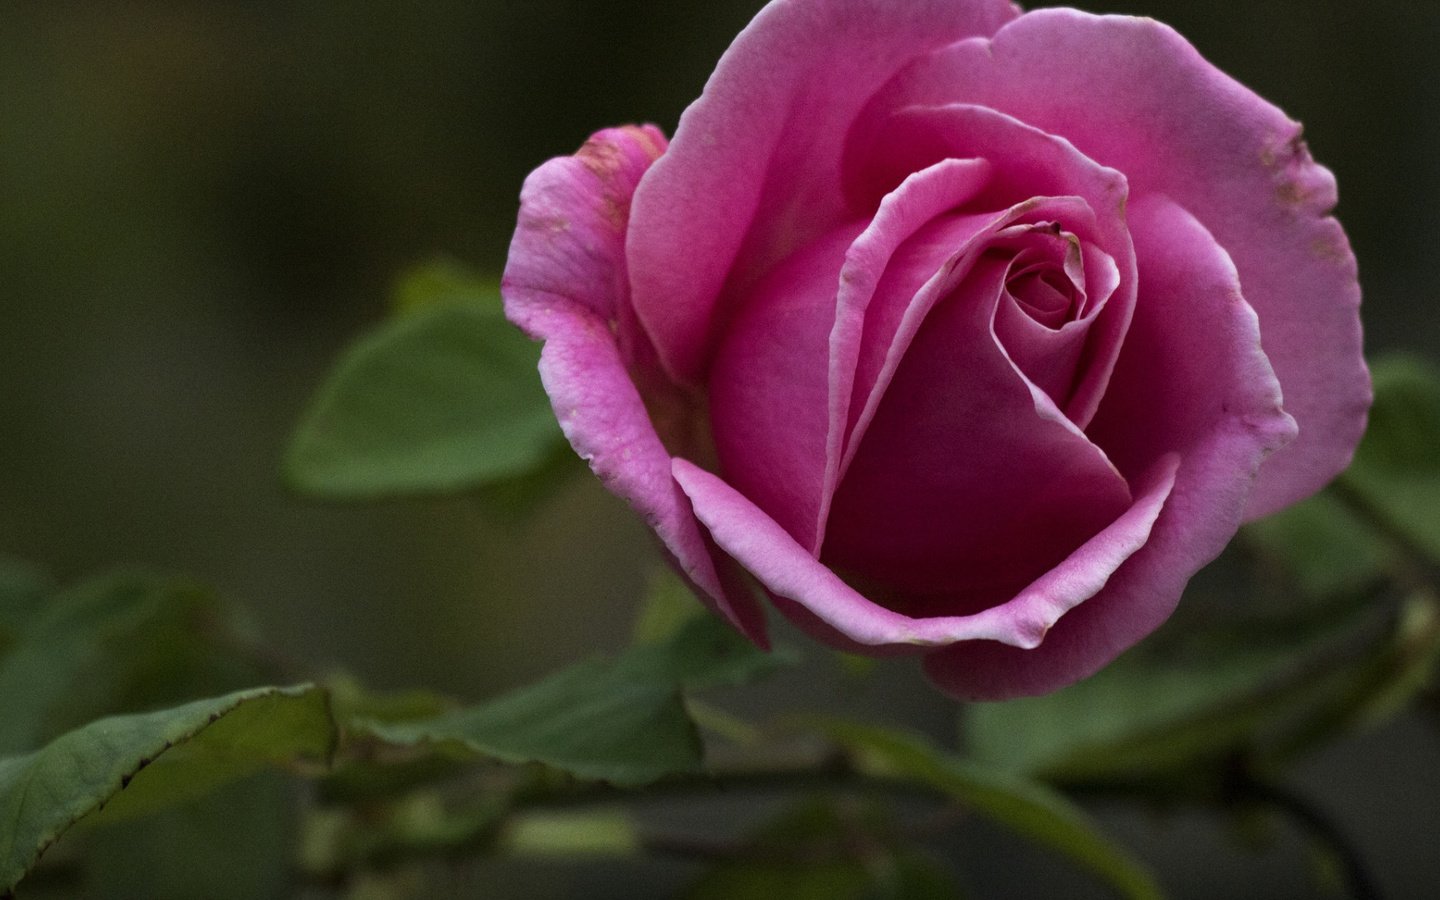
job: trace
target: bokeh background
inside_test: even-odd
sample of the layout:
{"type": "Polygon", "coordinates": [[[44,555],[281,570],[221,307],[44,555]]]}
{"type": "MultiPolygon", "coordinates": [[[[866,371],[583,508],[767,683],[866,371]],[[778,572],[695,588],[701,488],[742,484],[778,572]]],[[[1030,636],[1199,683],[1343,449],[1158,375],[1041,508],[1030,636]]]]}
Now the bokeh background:
{"type": "MultiPolygon", "coordinates": [[[[383,316],[390,283],[406,267],[442,254],[498,275],[525,173],[607,124],[649,120],[669,131],[760,0],[684,4],[658,0],[182,0],[139,2],[0,2],[0,551],[40,563],[65,580],[133,562],[190,574],[249,606],[264,632],[290,655],[351,670],[376,687],[424,685],[474,699],[622,642],[655,554],[641,525],[593,482],[580,478],[523,521],[497,519],[466,499],[324,508],[287,495],[276,473],[287,436],[311,392],[340,349],[383,316]]],[[[1246,4],[1176,0],[1091,3],[1090,10],[1153,15],[1179,28],[1208,58],[1305,123],[1312,152],[1339,176],[1342,217],[1361,263],[1369,352],[1403,349],[1436,356],[1440,283],[1440,4],[1410,0],[1254,0],[1246,4]]],[[[1421,896],[1440,879],[1440,747],[1434,730],[1407,719],[1323,753],[1297,776],[1356,838],[1395,896],[1421,896]]],[[[1155,861],[1179,896],[1222,896],[1227,882],[1254,897],[1307,896],[1302,849],[1292,840],[1249,855],[1203,817],[1106,813],[1115,830],[1155,861]]],[[[930,731],[949,728],[954,711],[897,664],[858,701],[930,731]]],[[[1024,896],[1027,875],[991,858],[975,875],[979,895],[1024,896]]],[[[541,894],[581,877],[563,870],[517,874],[541,894]]]]}

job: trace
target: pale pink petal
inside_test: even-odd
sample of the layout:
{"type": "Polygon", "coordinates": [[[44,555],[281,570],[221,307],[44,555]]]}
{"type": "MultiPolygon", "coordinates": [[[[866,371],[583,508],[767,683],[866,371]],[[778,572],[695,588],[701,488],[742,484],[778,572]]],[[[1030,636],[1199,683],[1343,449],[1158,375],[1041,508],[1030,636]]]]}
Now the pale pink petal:
{"type": "Polygon", "coordinates": [[[725,318],[723,294],[741,294],[781,258],[854,216],[837,188],[844,136],[867,99],[897,70],[919,55],[962,38],[990,34],[1019,13],[1007,0],[776,0],[765,7],[723,55],[701,98],[683,114],[669,152],[648,174],[636,195],[628,248],[635,307],[668,372],[680,382],[699,384],[713,348],[715,326],[725,318]]]}
{"type": "Polygon", "coordinates": [[[656,533],[683,572],[700,590],[703,599],[752,640],[765,644],[764,613],[755,597],[722,570],[731,564],[725,556],[713,557],[683,495],[670,476],[670,455],[661,442],[629,370],[615,328],[623,331],[627,301],[623,242],[629,198],[648,158],[664,150],[664,139],[653,129],[625,128],[598,133],[577,156],[551,160],[526,179],[519,221],[501,285],[507,316],[535,339],[544,340],[539,372],[566,438],[610,490],[629,502],[656,533]]]}
{"type": "Polygon", "coordinates": [[[984,642],[956,646],[926,657],[926,672],[944,691],[968,699],[997,699],[1046,693],[1093,673],[1159,625],[1171,613],[1191,575],[1220,552],[1237,530],[1260,462],[1295,435],[1294,422],[1281,410],[1279,385],[1261,348],[1256,315],[1243,298],[1233,263],[1204,228],[1182,208],[1163,198],[1150,197],[1132,203],[1131,216],[1141,282],[1133,324],[1110,388],[1089,432],[1129,475],[1156,466],[1177,454],[1181,461],[1174,487],[1145,545],[1119,568],[1100,592],[1062,617],[1039,647],[1023,652],[984,642]]]}
{"type": "Polygon", "coordinates": [[[1300,425],[1300,438],[1266,462],[1246,512],[1253,519],[1312,493],[1345,467],[1363,429],[1371,392],[1362,356],[1355,260],[1340,225],[1328,215],[1337,198],[1330,172],[1314,163],[1300,137],[1300,126],[1270,104],[1210,65],[1178,33],[1151,19],[1093,16],[1063,8],[1028,13],[988,40],[963,41],[923,59],[895,78],[866,115],[878,121],[909,105],[960,102],[984,104],[1066,138],[1091,158],[1125,172],[1134,198],[1153,191],[1167,194],[1197,217],[1234,259],[1247,300],[1259,316],[1263,343],[1284,391],[1285,406],[1300,425]]]}
{"type": "Polygon", "coordinates": [[[527,177],[521,192],[521,208],[504,276],[506,282],[522,288],[506,298],[507,314],[519,327],[533,333],[531,322],[548,297],[565,297],[606,320],[619,319],[628,291],[624,250],[626,225],[635,188],[646,171],[666,151],[666,137],[654,126],[632,126],[604,130],[593,135],[575,155],[551,159],[527,177]]]}

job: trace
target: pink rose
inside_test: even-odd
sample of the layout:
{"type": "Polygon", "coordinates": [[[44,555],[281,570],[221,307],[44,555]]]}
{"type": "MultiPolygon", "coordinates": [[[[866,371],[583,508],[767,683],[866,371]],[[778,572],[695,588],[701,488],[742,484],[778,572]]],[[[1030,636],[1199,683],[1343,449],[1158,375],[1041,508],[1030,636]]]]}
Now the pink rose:
{"type": "Polygon", "coordinates": [[[1024,14],[1003,0],[775,0],[737,38],[668,143],[652,125],[600,131],[576,155],[549,161],[528,178],[502,287],[510,319],[545,344],[540,371],[566,436],[608,487],[641,513],[706,603],[759,644],[766,643],[764,610],[740,573],[748,571],[785,615],[824,643],[861,653],[921,652],[929,679],[956,697],[999,698],[1048,692],[1092,673],[1168,617],[1190,576],[1219,553],[1241,524],[1313,493],[1346,465],[1363,429],[1371,392],[1361,350],[1355,258],[1330,211],[1337,199],[1332,175],[1312,161],[1295,122],[1205,61],[1182,37],[1156,21],[1050,9],[1024,14]]]}

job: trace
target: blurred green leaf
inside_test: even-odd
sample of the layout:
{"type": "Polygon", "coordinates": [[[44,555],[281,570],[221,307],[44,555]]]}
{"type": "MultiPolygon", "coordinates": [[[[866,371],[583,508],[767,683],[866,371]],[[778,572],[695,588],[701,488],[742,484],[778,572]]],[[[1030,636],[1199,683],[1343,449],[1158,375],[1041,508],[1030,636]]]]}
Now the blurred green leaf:
{"type": "Polygon", "coordinates": [[[1322,600],[1342,599],[1365,591],[1395,569],[1398,559],[1396,551],[1361,518],[1331,491],[1324,491],[1292,507],[1246,526],[1242,534],[1261,559],[1283,570],[1287,584],[1292,584],[1305,596],[1322,600]]]}
{"type": "Polygon", "coordinates": [[[1341,690],[1341,670],[1336,667],[1360,626],[1371,621],[1361,610],[1338,622],[1325,621],[1302,630],[1265,627],[1259,623],[1194,636],[1177,646],[1135,648],[1089,679],[1049,695],[967,708],[966,731],[972,751],[988,764],[1052,781],[1069,782],[1110,778],[1133,779],[1186,770],[1202,762],[1217,764],[1252,739],[1257,728],[1278,716],[1297,715],[1303,704],[1328,691],[1341,690]]]}
{"type": "Polygon", "coordinates": [[[222,786],[203,798],[138,819],[128,819],[113,828],[90,828],[84,836],[83,861],[87,884],[84,896],[96,900],[143,898],[147,900],[275,900],[290,896],[297,786],[280,772],[266,771],[222,786]]]}
{"type": "Polygon", "coordinates": [[[0,833],[0,891],[10,891],[54,841],[82,818],[110,822],[190,800],[225,783],[254,773],[268,765],[329,757],[335,737],[325,695],[309,685],[292,688],[258,688],[154,712],[105,718],[71,731],[31,754],[0,759],[0,821],[7,825],[0,833]]]}
{"type": "Polygon", "coordinates": [[[700,771],[702,747],[683,700],[681,690],[744,682],[771,671],[784,660],[758,650],[715,618],[707,615],[687,623],[668,642],[634,647],[616,660],[591,660],[486,703],[420,722],[389,723],[357,722],[355,728],[400,746],[435,743],[513,763],[540,762],[581,777],[628,785],[646,784],[668,774],[700,771]]]}
{"type": "Polygon", "coordinates": [[[360,719],[384,722],[400,722],[429,719],[455,710],[460,705],[452,698],[422,689],[413,689],[393,691],[379,691],[368,689],[348,675],[337,675],[326,679],[326,687],[330,691],[337,721],[346,722],[360,719]]]}
{"type": "Polygon", "coordinates": [[[951,873],[922,853],[910,847],[888,814],[875,807],[856,808],[856,804],[825,797],[807,800],[765,825],[725,860],[711,868],[682,895],[688,900],[883,900],[954,900],[962,895],[951,873]]]}
{"type": "Polygon", "coordinates": [[[390,293],[391,308],[398,314],[409,314],[448,304],[469,304],[498,317],[502,315],[498,279],[481,275],[458,261],[450,258],[440,257],[413,267],[396,278],[390,293]]]}
{"type": "Polygon", "coordinates": [[[1418,693],[1427,688],[1440,661],[1440,599],[1431,588],[1417,589],[1403,602],[1390,627],[1353,659],[1317,680],[1320,687],[1309,691],[1308,703],[1292,703],[1301,710],[1286,727],[1256,749],[1257,762],[1274,767],[1307,750],[1343,734],[1375,726],[1402,711],[1418,693]]]}
{"type": "Polygon", "coordinates": [[[633,678],[674,682],[689,690],[745,684],[759,679],[796,662],[799,658],[793,651],[782,647],[763,652],[714,615],[706,614],[686,621],[664,643],[640,645],[630,648],[616,664],[633,678]]]}
{"type": "Polygon", "coordinates": [[[1065,856],[1108,883],[1125,897],[1150,900],[1163,896],[1149,869],[1119,846],[1104,836],[1086,814],[1058,793],[1038,783],[940,751],[921,738],[875,726],[836,720],[819,720],[817,728],[851,752],[857,769],[867,775],[917,782],[948,795],[975,812],[1065,856]]]}
{"type": "Polygon", "coordinates": [[[284,471],[290,484],[302,493],[335,500],[363,500],[394,496],[457,492],[532,472],[546,462],[563,439],[537,374],[538,347],[491,309],[478,304],[451,302],[427,306],[392,320],[350,348],[335,367],[303,417],[287,454],[284,471]]]}
{"type": "Polygon", "coordinates": [[[576,666],[490,702],[424,722],[395,724],[357,723],[357,728],[392,743],[406,745],[425,743],[452,744],[465,751],[512,763],[541,762],[585,778],[604,780],[623,785],[642,785],[669,773],[698,771],[702,749],[675,683],[640,678],[613,663],[598,660],[576,666]]]}
{"type": "Polygon", "coordinates": [[[522,522],[543,503],[579,475],[589,475],[589,468],[564,439],[556,439],[547,454],[526,471],[514,476],[492,481],[477,487],[471,494],[482,516],[503,526],[514,526],[522,522]]]}
{"type": "Polygon", "coordinates": [[[1368,430],[1355,455],[1354,462],[1337,483],[1342,495],[1377,527],[1399,537],[1427,558],[1431,565],[1440,565],[1440,450],[1440,373],[1432,364],[1417,357],[1393,356],[1377,361],[1372,368],[1375,392],[1368,430]]]}
{"type": "Polygon", "coordinates": [[[40,607],[53,586],[48,576],[40,569],[22,561],[0,554],[0,654],[4,654],[15,641],[32,616],[40,607]]]}
{"type": "Polygon", "coordinates": [[[457,802],[438,791],[421,791],[355,810],[322,809],[308,816],[297,863],[315,880],[351,883],[360,872],[402,870],[425,858],[462,858],[492,849],[511,810],[507,798],[498,793],[482,793],[457,802]]]}
{"type": "Polygon", "coordinates": [[[688,622],[707,613],[688,586],[668,567],[655,569],[651,574],[640,610],[634,625],[632,638],[635,644],[649,644],[660,643],[670,638],[688,622]]]}
{"type": "Polygon", "coordinates": [[[141,573],[124,573],[92,580],[53,594],[29,616],[22,630],[0,662],[0,755],[24,752],[81,723],[108,714],[179,702],[193,696],[220,693],[263,678],[266,673],[245,646],[244,628],[210,592],[186,580],[141,573]]]}

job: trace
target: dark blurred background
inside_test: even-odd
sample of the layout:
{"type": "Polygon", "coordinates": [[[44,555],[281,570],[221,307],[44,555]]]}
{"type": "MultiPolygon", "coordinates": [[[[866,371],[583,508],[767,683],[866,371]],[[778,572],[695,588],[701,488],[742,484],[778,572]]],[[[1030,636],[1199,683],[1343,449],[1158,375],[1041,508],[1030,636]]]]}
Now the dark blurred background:
{"type": "MultiPolygon", "coordinates": [[[[285,440],[308,396],[340,349],[383,315],[390,281],[407,266],[444,254],[498,275],[525,173],[607,124],[651,120],[669,131],[760,0],[684,4],[660,0],[252,0],[248,2],[23,2],[0,3],[0,553],[37,561],[67,579],[126,562],[189,573],[250,606],[264,631],[291,655],[346,667],[376,686],[424,685],[475,698],[623,641],[653,554],[642,526],[593,482],[581,479],[521,523],[495,521],[466,500],[323,508],[287,496],[276,475],[285,440]]],[[[1247,5],[1189,0],[1096,3],[1090,9],[1151,15],[1175,25],[1213,62],[1306,123],[1312,152],[1339,176],[1342,217],[1360,259],[1370,353],[1401,348],[1432,355],[1440,320],[1431,307],[1440,276],[1440,76],[1440,4],[1410,0],[1253,0],[1247,5]]],[[[1433,838],[1440,830],[1435,735],[1405,721],[1336,749],[1301,773],[1374,856],[1399,896],[1440,879],[1433,838]]],[[[1191,841],[1209,842],[1193,859],[1195,885],[1206,885],[1210,859],[1238,852],[1201,825],[1120,818],[1114,827],[1182,867],[1191,841]]],[[[883,687],[890,716],[932,726],[952,710],[904,669],[883,687]]],[[[1282,874],[1269,896],[1304,896],[1304,877],[1282,874]]],[[[1299,850],[1272,866],[1240,870],[1287,872],[1299,850]]]]}

